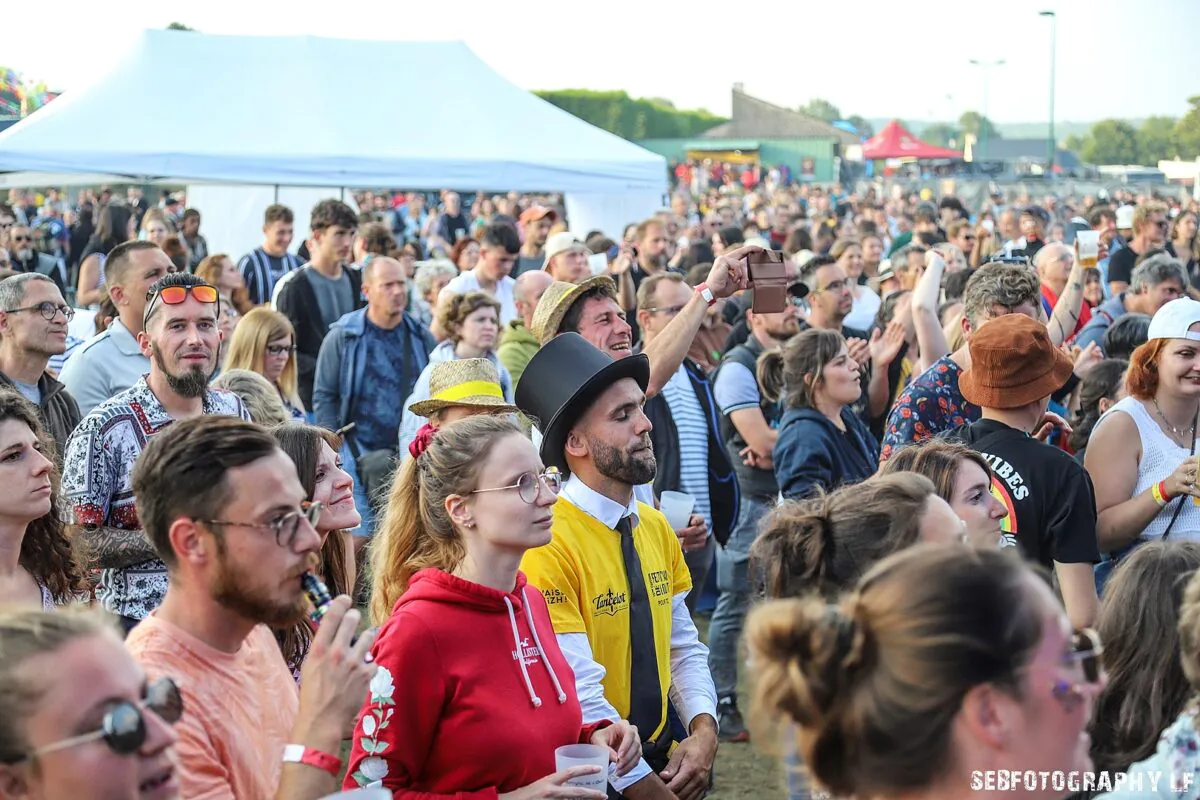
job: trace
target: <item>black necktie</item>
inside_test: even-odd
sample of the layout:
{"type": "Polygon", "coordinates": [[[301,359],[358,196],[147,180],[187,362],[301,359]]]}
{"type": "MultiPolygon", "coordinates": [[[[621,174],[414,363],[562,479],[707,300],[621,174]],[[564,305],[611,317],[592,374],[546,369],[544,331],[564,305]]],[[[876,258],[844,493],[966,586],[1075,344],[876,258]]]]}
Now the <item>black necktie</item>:
{"type": "Polygon", "coordinates": [[[651,740],[663,721],[664,711],[655,641],[653,618],[644,575],[634,541],[631,516],[625,516],[618,523],[617,530],[620,534],[622,557],[630,593],[629,606],[631,661],[630,678],[630,705],[627,720],[637,727],[641,738],[645,741],[651,740]]]}

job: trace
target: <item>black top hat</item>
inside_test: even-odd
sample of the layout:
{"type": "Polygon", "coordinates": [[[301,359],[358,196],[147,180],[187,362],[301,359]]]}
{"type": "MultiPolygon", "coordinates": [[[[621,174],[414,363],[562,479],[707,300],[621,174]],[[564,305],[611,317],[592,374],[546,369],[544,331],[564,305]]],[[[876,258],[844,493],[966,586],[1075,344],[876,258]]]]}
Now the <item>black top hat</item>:
{"type": "Polygon", "coordinates": [[[564,473],[568,471],[565,456],[565,440],[570,429],[605,389],[621,379],[633,378],[644,392],[649,384],[650,373],[649,360],[645,355],[634,355],[614,361],[610,356],[593,346],[577,333],[565,333],[555,337],[541,347],[529,362],[515,390],[515,403],[522,412],[536,421],[542,436],[540,454],[545,465],[558,467],[564,473]]]}

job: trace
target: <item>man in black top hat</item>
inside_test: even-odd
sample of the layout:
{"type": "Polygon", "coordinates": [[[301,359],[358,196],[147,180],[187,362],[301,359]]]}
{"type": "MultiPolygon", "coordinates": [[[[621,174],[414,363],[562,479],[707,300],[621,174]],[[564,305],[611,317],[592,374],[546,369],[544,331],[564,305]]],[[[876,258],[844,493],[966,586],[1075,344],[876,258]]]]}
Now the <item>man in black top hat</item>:
{"type": "Polygon", "coordinates": [[[611,797],[700,799],[706,791],[717,746],[716,694],[707,663],[707,648],[701,643],[685,603],[692,582],[678,540],[662,513],[634,498],[633,487],[653,479],[657,465],[650,438],[651,423],[642,410],[651,370],[646,355],[631,355],[615,361],[575,333],[566,333],[549,340],[530,361],[516,389],[516,405],[538,423],[543,436],[540,451],[544,462],[570,474],[553,509],[552,542],[527,552],[521,565],[530,582],[544,592],[561,649],[574,672],[585,721],[626,718],[636,725],[643,740],[643,762],[620,779],[613,777],[611,797]],[[668,719],[668,688],[671,701],[690,735],[674,744],[668,719]]]}

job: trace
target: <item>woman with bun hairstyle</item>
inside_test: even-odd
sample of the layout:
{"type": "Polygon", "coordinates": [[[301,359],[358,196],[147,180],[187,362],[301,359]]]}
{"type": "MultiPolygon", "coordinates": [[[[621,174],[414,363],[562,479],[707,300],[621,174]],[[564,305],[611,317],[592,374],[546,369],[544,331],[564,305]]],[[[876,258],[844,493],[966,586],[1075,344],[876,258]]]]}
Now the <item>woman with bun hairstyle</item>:
{"type": "Polygon", "coordinates": [[[765,517],[759,536],[751,548],[752,575],[761,577],[766,596],[774,598],[796,597],[812,591],[833,596],[850,586],[876,562],[897,551],[921,542],[962,543],[963,523],[944,500],[938,496],[934,484],[924,476],[906,471],[871,480],[805,501],[784,501],[765,517]]]}
{"type": "Polygon", "coordinates": [[[773,451],[774,470],[780,493],[785,499],[801,499],[819,490],[829,491],[841,485],[865,480],[876,472],[880,454],[879,443],[850,407],[861,395],[859,364],[850,356],[844,338],[836,330],[808,329],[792,337],[780,349],[767,351],[758,358],[757,375],[762,394],[769,400],[782,400],[785,409],[773,451]]]}
{"type": "Polygon", "coordinates": [[[853,590],[832,604],[819,597],[769,601],[750,614],[746,635],[755,672],[754,723],[767,731],[781,725],[795,731],[797,748],[814,782],[837,798],[928,800],[944,798],[1058,798],[1078,789],[1079,774],[1091,769],[1086,728],[1095,698],[1103,683],[1099,638],[1091,631],[1074,633],[1047,580],[1013,553],[989,549],[919,545],[895,554],[872,567],[853,590]],[[1075,775],[1076,786],[1055,785],[1051,779],[1025,782],[1026,771],[1075,775]],[[997,789],[986,783],[999,769],[1014,775],[1019,785],[997,789]]]}
{"type": "Polygon", "coordinates": [[[938,496],[947,502],[963,524],[968,543],[974,546],[996,548],[1003,542],[1002,524],[1008,514],[1005,506],[990,491],[993,478],[992,470],[983,455],[961,444],[933,438],[893,451],[893,455],[883,464],[879,474],[886,475],[904,472],[920,474],[932,481],[938,496]]]}
{"type": "Polygon", "coordinates": [[[584,725],[573,673],[559,647],[542,592],[528,585],[518,566],[525,551],[551,541],[551,509],[557,498],[560,474],[544,466],[536,449],[515,423],[506,417],[478,415],[435,429],[425,424],[413,439],[413,454],[396,475],[385,514],[373,543],[371,617],[381,629],[371,654],[379,669],[353,734],[353,747],[344,789],[382,784],[399,800],[548,800],[552,798],[606,798],[604,793],[565,784],[569,779],[598,772],[595,766],[555,772],[555,749],[565,744],[590,743],[608,749],[620,775],[638,763],[642,750],[636,730],[620,719],[584,725]]]}

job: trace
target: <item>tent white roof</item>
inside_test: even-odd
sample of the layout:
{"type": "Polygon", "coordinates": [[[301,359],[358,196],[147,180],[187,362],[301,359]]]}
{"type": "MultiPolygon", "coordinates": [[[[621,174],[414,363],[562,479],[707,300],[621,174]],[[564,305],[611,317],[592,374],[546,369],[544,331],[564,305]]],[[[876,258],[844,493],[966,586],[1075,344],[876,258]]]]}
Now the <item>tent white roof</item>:
{"type": "Polygon", "coordinates": [[[663,192],[667,184],[665,159],[564,112],[499,76],[461,42],[388,42],[339,40],[314,37],[243,37],[172,31],[147,31],[132,48],[88,84],[68,92],[0,135],[0,173],[94,174],[98,182],[126,179],[319,187],[383,187],[429,189],[552,191],[588,193],[663,192]]]}

